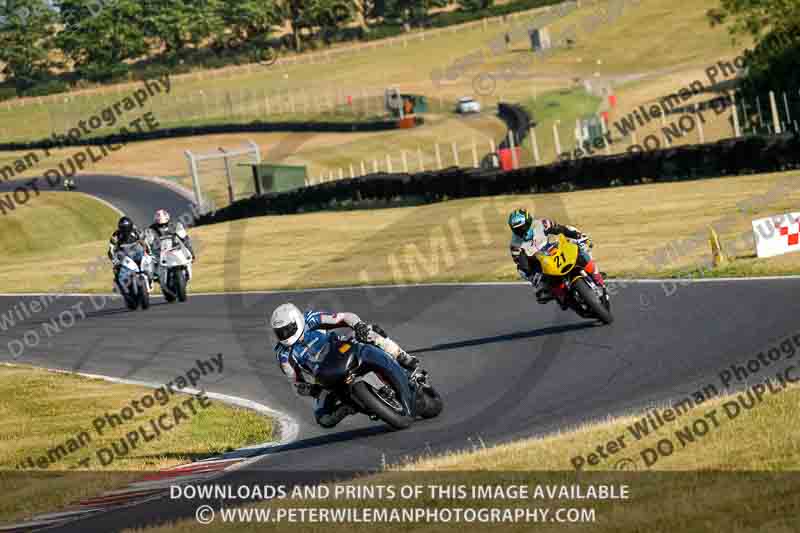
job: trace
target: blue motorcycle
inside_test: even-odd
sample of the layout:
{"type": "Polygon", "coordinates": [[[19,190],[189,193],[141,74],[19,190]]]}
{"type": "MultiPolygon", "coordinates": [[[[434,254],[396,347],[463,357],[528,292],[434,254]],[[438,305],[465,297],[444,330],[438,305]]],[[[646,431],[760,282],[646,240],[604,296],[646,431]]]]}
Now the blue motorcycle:
{"type": "Polygon", "coordinates": [[[341,401],[348,404],[358,412],[368,415],[374,420],[380,419],[395,429],[404,429],[410,426],[416,418],[432,418],[439,415],[443,408],[442,398],[430,384],[428,372],[419,366],[412,372],[403,369],[392,356],[372,345],[360,343],[354,340],[332,335],[327,345],[310,364],[313,376],[319,386],[336,394],[341,401]]]}

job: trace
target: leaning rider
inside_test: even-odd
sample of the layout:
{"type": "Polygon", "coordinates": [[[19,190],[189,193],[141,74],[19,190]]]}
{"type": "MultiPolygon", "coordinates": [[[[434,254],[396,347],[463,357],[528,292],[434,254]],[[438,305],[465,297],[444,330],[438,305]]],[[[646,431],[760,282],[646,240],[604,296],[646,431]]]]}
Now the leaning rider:
{"type": "Polygon", "coordinates": [[[532,259],[534,255],[548,244],[548,236],[562,234],[579,245],[578,265],[582,267],[585,272],[591,275],[594,281],[600,286],[604,286],[604,279],[589,252],[592,245],[590,237],[572,226],[559,224],[549,219],[535,219],[527,210],[520,208],[512,211],[508,219],[508,224],[512,232],[510,251],[521,278],[532,283],[537,290],[536,294],[537,300],[541,305],[555,298],[564,309],[566,292],[560,287],[552,287],[547,283],[542,283],[541,267],[538,261],[532,259]]]}
{"type": "Polygon", "coordinates": [[[356,413],[351,407],[345,404],[334,394],[329,391],[325,391],[318,385],[306,381],[303,374],[313,375],[312,363],[328,345],[330,333],[325,330],[348,327],[354,331],[356,340],[363,343],[373,344],[395,358],[403,368],[412,371],[418,366],[419,360],[402,350],[379,326],[366,324],[354,313],[332,313],[307,311],[304,315],[297,306],[291,303],[285,303],[274,309],[269,323],[278,341],[274,348],[281,370],[294,385],[297,393],[302,396],[310,396],[316,399],[314,412],[317,423],[326,428],[332,428],[347,416],[356,413]]]}
{"type": "Polygon", "coordinates": [[[154,259],[158,265],[160,257],[160,238],[168,236],[175,236],[180,239],[192,255],[193,260],[196,260],[196,255],[192,245],[191,239],[182,222],[178,221],[173,224],[170,223],[171,219],[169,212],[163,209],[157,209],[154,215],[154,222],[145,229],[145,238],[154,256],[154,259]]]}

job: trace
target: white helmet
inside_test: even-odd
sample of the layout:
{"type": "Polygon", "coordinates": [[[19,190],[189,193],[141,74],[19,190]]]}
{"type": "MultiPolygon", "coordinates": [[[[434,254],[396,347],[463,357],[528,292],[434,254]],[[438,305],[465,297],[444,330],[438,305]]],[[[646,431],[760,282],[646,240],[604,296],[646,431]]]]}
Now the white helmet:
{"type": "Polygon", "coordinates": [[[170,216],[168,212],[163,209],[158,209],[154,215],[154,223],[161,226],[166,225],[170,222],[170,216]]]}
{"type": "Polygon", "coordinates": [[[270,321],[270,325],[279,342],[287,346],[291,346],[302,336],[305,326],[305,320],[303,314],[297,306],[291,303],[286,303],[277,307],[273,312],[270,321]]]}

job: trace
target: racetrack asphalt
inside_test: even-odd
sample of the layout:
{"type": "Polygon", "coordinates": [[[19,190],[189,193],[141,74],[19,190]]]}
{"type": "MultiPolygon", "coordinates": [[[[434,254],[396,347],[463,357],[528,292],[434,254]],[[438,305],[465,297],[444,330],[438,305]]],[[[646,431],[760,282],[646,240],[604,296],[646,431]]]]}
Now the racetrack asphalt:
{"type": "MultiPolygon", "coordinates": [[[[59,316],[60,312],[82,300],[86,318],[23,352],[16,361],[35,365],[161,383],[194,367],[197,361],[222,352],[224,359],[223,377],[201,384],[209,391],[245,397],[291,415],[300,427],[297,441],[265,450],[263,456],[245,470],[229,473],[225,480],[233,484],[297,479],[322,480],[334,471],[365,472],[424,454],[471,448],[477,440],[492,444],[565,428],[661,400],[693,393],[704,380],[733,364],[751,359],[773,341],[797,332],[799,279],[771,280],[712,281],[683,285],[668,297],[659,283],[632,283],[618,290],[611,303],[617,321],[611,326],[600,326],[553,305],[537,306],[531,288],[521,284],[479,284],[368,288],[253,294],[190,295],[187,303],[168,304],[158,297],[148,311],[128,312],[120,298],[104,300],[102,307],[88,297],[62,296],[36,315],[0,334],[0,361],[11,361],[7,343],[59,316]],[[276,364],[264,319],[274,307],[288,299],[303,307],[353,311],[366,320],[382,325],[405,349],[421,357],[446,405],[439,418],[415,423],[409,430],[396,432],[359,414],[328,431],[314,424],[311,400],[297,398],[276,364]]],[[[189,501],[157,500],[62,526],[54,531],[106,532],[194,516],[196,505],[189,501]]],[[[35,296],[0,297],[0,313],[35,296]]],[[[116,194],[114,185],[104,198],[113,202],[116,194]]],[[[142,191],[133,203],[152,197],[142,191]]]]}
{"type": "MultiPolygon", "coordinates": [[[[331,470],[366,471],[426,453],[468,448],[480,438],[487,444],[538,434],[620,412],[649,400],[686,395],[698,389],[690,384],[752,357],[772,341],[796,330],[798,280],[694,283],[665,298],[660,284],[632,284],[614,298],[615,324],[602,327],[551,306],[537,306],[528,287],[517,285],[430,286],[374,289],[346,289],[334,292],[341,307],[382,325],[402,346],[422,357],[445,401],[445,409],[438,419],[419,422],[406,431],[395,432],[358,414],[329,431],[315,425],[310,401],[296,398],[275,362],[263,316],[286,299],[305,306],[320,295],[314,292],[257,295],[195,295],[184,304],[167,304],[158,299],[149,311],[127,312],[119,299],[19,357],[21,363],[158,382],[184,373],[199,360],[223,352],[225,365],[222,380],[205,384],[207,390],[244,397],[290,414],[300,425],[296,442],[270,450],[245,472],[232,473],[225,479],[267,482],[300,471],[322,478],[331,470]],[[643,310],[640,297],[644,294],[660,303],[643,310]],[[390,306],[376,300],[376,296],[392,298],[390,306]]],[[[108,531],[194,515],[192,503],[168,500],[151,502],[80,521],[80,531],[108,531]]],[[[6,343],[77,302],[80,297],[61,297],[41,316],[0,335],[0,348],[5,352],[6,343]]],[[[0,309],[18,302],[18,298],[2,297],[0,309]]]]}
{"type": "MultiPolygon", "coordinates": [[[[80,175],[75,178],[77,191],[94,196],[111,204],[133,219],[139,227],[145,227],[151,223],[154,211],[160,208],[166,209],[175,216],[186,212],[191,213],[191,202],[181,194],[156,182],[138,178],[106,175],[80,175]]],[[[11,192],[17,187],[28,182],[27,179],[0,182],[0,193],[11,192]]],[[[45,178],[40,178],[39,188],[46,193],[50,191],[64,192],[61,186],[50,188],[45,178]]],[[[26,205],[35,205],[35,196],[32,191],[26,205]]]]}

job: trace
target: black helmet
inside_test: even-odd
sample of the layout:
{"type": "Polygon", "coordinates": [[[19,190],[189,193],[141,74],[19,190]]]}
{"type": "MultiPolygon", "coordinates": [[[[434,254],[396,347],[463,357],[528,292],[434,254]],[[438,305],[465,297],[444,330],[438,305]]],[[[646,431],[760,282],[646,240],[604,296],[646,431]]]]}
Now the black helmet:
{"type": "Polygon", "coordinates": [[[118,230],[121,234],[125,235],[129,235],[133,230],[134,225],[132,221],[129,217],[124,216],[119,219],[118,224],[118,230]]]}

